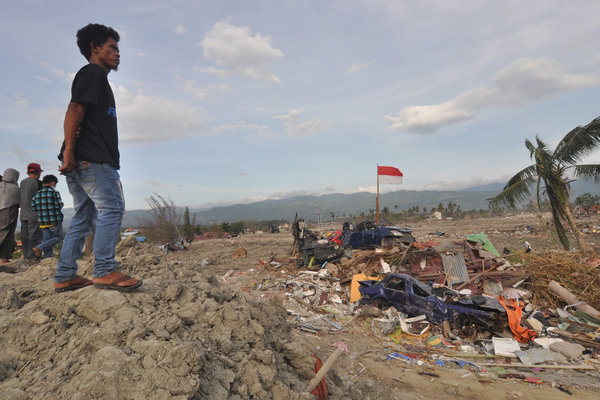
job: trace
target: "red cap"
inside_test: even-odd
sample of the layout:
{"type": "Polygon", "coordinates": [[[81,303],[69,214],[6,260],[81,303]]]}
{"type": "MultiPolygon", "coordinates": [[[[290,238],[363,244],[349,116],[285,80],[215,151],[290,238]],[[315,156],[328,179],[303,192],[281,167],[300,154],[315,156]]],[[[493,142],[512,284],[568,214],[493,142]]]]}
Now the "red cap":
{"type": "Polygon", "coordinates": [[[44,170],[42,170],[40,165],[36,163],[30,163],[27,167],[27,172],[32,173],[38,172],[42,172],[44,170]]]}

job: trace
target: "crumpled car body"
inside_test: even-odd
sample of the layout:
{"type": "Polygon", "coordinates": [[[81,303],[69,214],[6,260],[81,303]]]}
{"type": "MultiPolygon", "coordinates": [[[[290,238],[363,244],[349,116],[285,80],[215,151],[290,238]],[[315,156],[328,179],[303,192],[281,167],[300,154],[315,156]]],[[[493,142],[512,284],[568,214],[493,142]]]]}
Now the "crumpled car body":
{"type": "Polygon", "coordinates": [[[371,225],[366,225],[365,229],[360,229],[353,231],[349,231],[344,234],[343,244],[351,246],[354,249],[366,249],[380,246],[385,247],[389,247],[402,244],[407,245],[415,241],[410,228],[402,226],[378,226],[373,224],[371,225]]]}
{"type": "Polygon", "coordinates": [[[340,259],[344,253],[344,249],[336,244],[331,242],[325,238],[321,238],[316,234],[305,227],[305,221],[297,216],[292,226],[292,233],[299,252],[302,256],[301,264],[308,265],[312,262],[315,265],[333,261],[340,259]]]}
{"type": "Polygon", "coordinates": [[[474,303],[471,299],[465,299],[452,302],[445,302],[436,296],[432,287],[406,274],[390,274],[381,281],[361,281],[359,290],[365,302],[381,299],[393,306],[400,311],[410,316],[426,315],[427,320],[435,324],[440,324],[447,321],[454,325],[462,323],[467,319],[474,321],[481,327],[491,327],[497,323],[499,315],[505,311],[496,299],[485,297],[485,303],[479,305],[474,303]]]}

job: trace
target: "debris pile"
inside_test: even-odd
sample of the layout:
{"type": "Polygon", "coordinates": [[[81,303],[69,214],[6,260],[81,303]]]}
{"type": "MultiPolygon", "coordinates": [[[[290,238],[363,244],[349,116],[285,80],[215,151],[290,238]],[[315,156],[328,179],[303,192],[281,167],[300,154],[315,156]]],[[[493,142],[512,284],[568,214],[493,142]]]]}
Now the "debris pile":
{"type": "MultiPolygon", "coordinates": [[[[360,250],[346,248],[337,258],[318,259],[311,253],[307,258],[305,248],[296,239],[298,270],[289,267],[280,269],[259,290],[285,292],[284,305],[287,310],[290,324],[304,333],[321,336],[347,331],[357,319],[371,321],[372,333],[377,338],[395,343],[398,350],[388,355],[389,359],[439,366],[451,364],[461,366],[470,365],[479,373],[491,367],[498,378],[521,379],[521,375],[508,373],[506,369],[536,368],[537,372],[556,369],[588,370],[598,376],[600,340],[600,313],[592,307],[600,296],[600,259],[589,259],[584,265],[571,254],[557,254],[552,257],[528,254],[501,255],[483,232],[469,235],[461,240],[446,240],[439,242],[413,242],[360,250]],[[569,286],[582,288],[572,298],[559,295],[549,286],[551,279],[560,280],[569,286]],[[578,294],[585,294],[590,304],[577,305],[579,299],[571,301],[578,294]]],[[[312,241],[322,241],[328,237],[339,240],[340,233],[325,235],[310,230],[312,241]]],[[[269,272],[268,264],[258,273],[269,272]]],[[[539,383],[536,378],[528,376],[532,383],[539,383]]],[[[281,259],[277,265],[286,265],[281,259]]]]}
{"type": "MultiPolygon", "coordinates": [[[[275,301],[255,302],[222,286],[217,279],[197,264],[169,260],[162,250],[132,238],[120,242],[117,257],[124,272],[144,279],[144,285],[139,292],[129,293],[99,290],[92,287],[59,294],[53,292],[51,282],[56,266],[56,259],[47,259],[33,266],[15,260],[18,273],[4,276],[0,284],[0,390],[3,399],[54,398],[93,399],[101,398],[138,399],[206,398],[217,399],[307,399],[312,397],[305,390],[310,379],[315,376],[312,352],[293,339],[284,308],[275,301]]],[[[347,398],[365,398],[365,394],[342,377],[326,382],[330,392],[351,394],[347,398]]],[[[91,261],[80,261],[80,273],[89,277],[92,267],[91,261]]]]}

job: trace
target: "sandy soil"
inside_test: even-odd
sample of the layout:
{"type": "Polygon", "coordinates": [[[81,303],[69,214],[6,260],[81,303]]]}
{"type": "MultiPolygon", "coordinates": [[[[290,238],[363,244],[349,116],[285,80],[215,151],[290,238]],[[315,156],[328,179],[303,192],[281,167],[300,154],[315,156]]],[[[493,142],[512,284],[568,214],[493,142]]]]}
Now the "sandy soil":
{"type": "MultiPolygon", "coordinates": [[[[297,303],[293,296],[286,295],[286,283],[299,280],[295,264],[288,254],[293,241],[290,231],[276,234],[245,235],[236,238],[209,240],[193,243],[190,250],[164,254],[154,247],[129,240],[119,244],[118,258],[124,271],[144,279],[144,287],[137,293],[124,293],[87,288],[68,293],[54,294],[51,284],[56,260],[45,260],[33,266],[14,261],[19,273],[0,275],[0,397],[8,399],[66,398],[165,399],[293,399],[312,398],[303,390],[313,374],[313,353],[324,362],[333,351],[332,343],[346,341],[349,350],[340,357],[326,378],[330,399],[469,399],[490,398],[567,399],[596,399],[600,383],[598,367],[593,371],[553,370],[519,370],[506,368],[506,372],[541,378],[544,384],[528,384],[518,380],[497,378],[499,370],[468,365],[462,368],[448,359],[443,367],[435,365],[434,359],[457,351],[428,347],[421,338],[404,337],[397,344],[373,327],[373,319],[379,312],[369,307],[351,314],[347,305],[332,305],[330,312],[297,303]],[[399,360],[386,360],[387,355],[394,351],[418,355],[420,362],[406,363],[399,360]],[[315,334],[297,330],[298,317],[321,329],[315,334]],[[241,247],[248,251],[244,258],[234,258],[232,253],[241,247]],[[323,316],[344,328],[336,331],[323,316]],[[572,396],[560,390],[559,386],[571,391],[572,396]],[[275,269],[270,261],[283,265],[275,269]]],[[[431,240],[430,232],[445,231],[445,237],[463,238],[467,233],[486,232],[496,247],[519,251],[525,239],[536,249],[556,247],[551,235],[545,232],[536,216],[522,216],[464,221],[427,221],[411,226],[418,240],[431,240]]],[[[91,277],[91,262],[81,261],[80,274],[91,277]]]]}

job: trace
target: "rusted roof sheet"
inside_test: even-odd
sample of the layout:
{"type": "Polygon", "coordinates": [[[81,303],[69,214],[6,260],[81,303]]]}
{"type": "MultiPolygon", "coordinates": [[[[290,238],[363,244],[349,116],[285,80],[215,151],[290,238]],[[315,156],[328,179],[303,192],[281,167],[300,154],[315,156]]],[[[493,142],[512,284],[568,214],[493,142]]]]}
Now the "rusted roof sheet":
{"type": "Polygon", "coordinates": [[[469,280],[469,277],[466,265],[464,262],[464,256],[460,253],[456,255],[441,254],[442,262],[447,278],[447,283],[451,285],[465,282],[469,280]]]}

